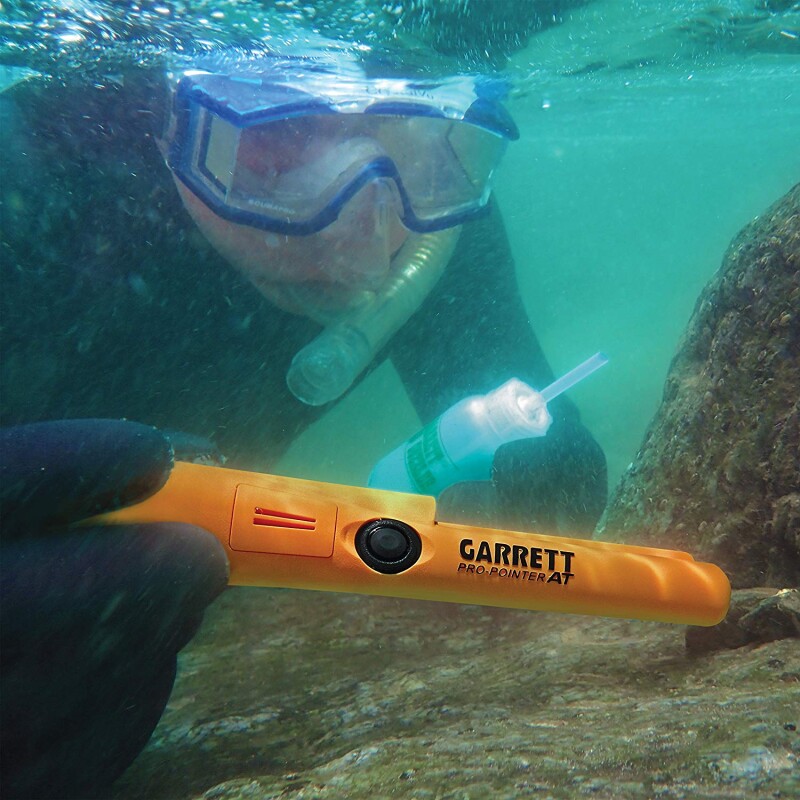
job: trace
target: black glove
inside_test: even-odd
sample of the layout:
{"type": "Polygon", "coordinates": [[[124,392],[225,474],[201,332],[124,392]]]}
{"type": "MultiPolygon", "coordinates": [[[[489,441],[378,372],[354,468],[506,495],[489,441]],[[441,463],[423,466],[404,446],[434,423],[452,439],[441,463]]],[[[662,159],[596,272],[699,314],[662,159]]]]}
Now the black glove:
{"type": "Polygon", "coordinates": [[[4,798],[107,798],[111,785],[145,746],[165,707],[175,677],[176,656],[196,631],[205,608],[227,585],[227,558],[218,540],[202,529],[178,523],[114,526],[69,527],[71,523],[142,500],[164,484],[172,466],[172,449],[166,438],[154,429],[128,421],[76,420],[27,425],[0,431],[0,502],[2,506],[2,537],[0,541],[0,675],[3,681],[0,702],[0,782],[4,798]]]}
{"type": "Polygon", "coordinates": [[[547,434],[542,437],[521,440],[501,446],[494,456],[492,481],[456,484],[442,493],[437,507],[443,520],[560,535],[591,536],[605,506],[607,495],[607,473],[605,457],[599,445],[579,422],[569,419],[555,418],[547,434]]]}

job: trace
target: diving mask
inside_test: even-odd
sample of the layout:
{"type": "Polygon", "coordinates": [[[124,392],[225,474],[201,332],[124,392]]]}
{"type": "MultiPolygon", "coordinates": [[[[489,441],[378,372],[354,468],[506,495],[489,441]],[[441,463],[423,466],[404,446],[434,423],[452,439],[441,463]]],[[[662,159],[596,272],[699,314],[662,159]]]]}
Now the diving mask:
{"type": "Polygon", "coordinates": [[[486,209],[490,194],[492,177],[509,140],[519,138],[515,125],[497,99],[496,85],[478,78],[461,76],[439,81],[412,81],[396,79],[370,79],[353,70],[337,76],[301,61],[268,65],[264,70],[230,75],[202,71],[184,72],[175,91],[173,123],[167,156],[168,164],[179,181],[218,216],[227,221],[282,235],[305,236],[320,232],[335,222],[345,206],[373,181],[384,185],[383,202],[390,205],[406,229],[422,234],[459,225],[486,209]]]}

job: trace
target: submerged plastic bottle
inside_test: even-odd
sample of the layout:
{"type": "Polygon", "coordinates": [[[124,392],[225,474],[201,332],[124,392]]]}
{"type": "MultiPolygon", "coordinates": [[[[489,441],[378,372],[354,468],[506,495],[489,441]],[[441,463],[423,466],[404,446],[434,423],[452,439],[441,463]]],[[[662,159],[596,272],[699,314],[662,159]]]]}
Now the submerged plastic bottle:
{"type": "Polygon", "coordinates": [[[540,392],[515,378],[508,381],[488,394],[468,397],[453,406],[416,434],[380,460],[371,473],[368,482],[369,487],[436,496],[455,482],[490,479],[494,454],[500,445],[521,439],[545,436],[553,419],[546,408],[548,402],[609,361],[603,353],[598,353],[540,392]]]}

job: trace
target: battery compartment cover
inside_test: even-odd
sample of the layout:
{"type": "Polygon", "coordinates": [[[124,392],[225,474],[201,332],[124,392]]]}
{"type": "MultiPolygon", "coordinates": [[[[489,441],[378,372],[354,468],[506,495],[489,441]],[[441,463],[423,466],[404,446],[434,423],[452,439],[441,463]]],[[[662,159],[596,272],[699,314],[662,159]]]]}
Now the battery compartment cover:
{"type": "Polygon", "coordinates": [[[284,491],[276,492],[262,486],[237,484],[231,525],[230,546],[232,550],[249,552],[322,557],[330,557],[333,553],[338,507],[332,500],[311,498],[307,495],[293,495],[284,491]]]}

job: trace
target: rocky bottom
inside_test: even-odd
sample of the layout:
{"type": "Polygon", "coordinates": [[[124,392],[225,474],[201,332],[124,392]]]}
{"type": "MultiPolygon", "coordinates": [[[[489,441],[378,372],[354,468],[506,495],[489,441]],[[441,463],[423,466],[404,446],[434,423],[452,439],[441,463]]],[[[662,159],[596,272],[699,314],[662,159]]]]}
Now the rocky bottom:
{"type": "Polygon", "coordinates": [[[682,626],[534,613],[313,592],[239,588],[229,590],[209,611],[200,633],[181,656],[178,680],[166,712],[149,745],[116,787],[115,800],[202,800],[349,798],[353,800],[395,797],[458,800],[485,798],[787,798],[800,797],[800,645],[795,638],[696,656],[687,655],[682,626]]]}

